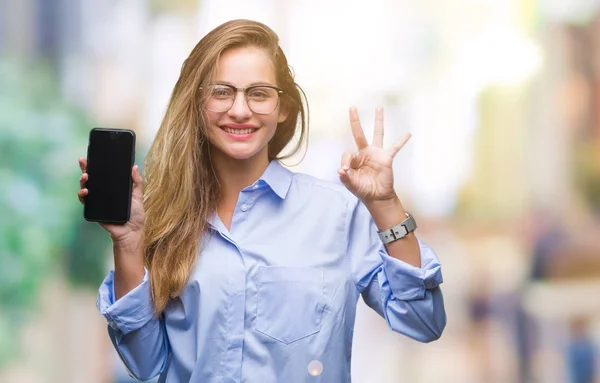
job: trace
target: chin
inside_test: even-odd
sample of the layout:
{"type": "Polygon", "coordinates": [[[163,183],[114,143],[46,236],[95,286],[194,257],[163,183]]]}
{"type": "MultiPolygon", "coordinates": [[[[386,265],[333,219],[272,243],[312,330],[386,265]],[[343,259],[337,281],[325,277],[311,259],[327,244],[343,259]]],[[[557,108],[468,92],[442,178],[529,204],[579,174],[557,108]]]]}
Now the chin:
{"type": "Polygon", "coordinates": [[[229,150],[224,152],[225,155],[233,159],[238,160],[248,160],[260,155],[261,151],[259,150],[229,150]]]}
{"type": "Polygon", "coordinates": [[[229,157],[236,160],[247,160],[252,158],[257,154],[255,153],[232,153],[227,155],[229,156],[229,157]]]}
{"type": "Polygon", "coordinates": [[[236,143],[220,142],[218,141],[213,143],[213,148],[218,155],[231,159],[243,161],[262,156],[268,157],[268,144],[262,145],[255,143],[246,142],[244,143],[236,143]]]}

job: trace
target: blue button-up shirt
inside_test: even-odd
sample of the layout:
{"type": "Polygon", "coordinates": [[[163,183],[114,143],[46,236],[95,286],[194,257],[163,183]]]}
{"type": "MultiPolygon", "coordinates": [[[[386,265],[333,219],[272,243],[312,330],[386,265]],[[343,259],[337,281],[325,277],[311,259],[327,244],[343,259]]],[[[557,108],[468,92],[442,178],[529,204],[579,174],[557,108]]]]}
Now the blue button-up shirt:
{"type": "Polygon", "coordinates": [[[115,303],[111,271],[99,289],[98,307],[109,323],[109,336],[131,375],[143,380],[160,375],[160,382],[238,382],[259,383],[350,382],[351,351],[356,309],[359,296],[388,322],[390,329],[422,342],[438,339],[447,323],[440,285],[442,278],[439,261],[430,247],[420,241],[421,269],[389,256],[377,233],[377,229],[365,206],[341,185],[323,181],[307,175],[291,172],[273,160],[258,181],[241,191],[229,231],[215,214],[210,223],[207,237],[189,281],[178,298],[172,299],[161,316],[154,319],[148,272],[141,284],[115,303]]]}

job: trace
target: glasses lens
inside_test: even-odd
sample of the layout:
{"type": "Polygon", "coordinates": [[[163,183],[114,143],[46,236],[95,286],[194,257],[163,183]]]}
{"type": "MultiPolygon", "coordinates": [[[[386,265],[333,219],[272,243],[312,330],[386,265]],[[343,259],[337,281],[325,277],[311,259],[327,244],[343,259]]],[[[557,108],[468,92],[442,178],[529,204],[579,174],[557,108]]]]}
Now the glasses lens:
{"type": "Polygon", "coordinates": [[[247,90],[247,98],[250,109],[254,112],[258,114],[268,114],[272,112],[277,108],[279,101],[279,94],[277,90],[272,88],[266,87],[252,87],[247,90]]]}
{"type": "MultiPolygon", "coordinates": [[[[279,101],[279,92],[274,88],[257,86],[248,88],[246,94],[248,107],[255,113],[260,114],[267,114],[271,113],[277,108],[279,101]]],[[[208,92],[208,98],[205,106],[207,110],[215,112],[226,112],[232,107],[237,93],[235,89],[231,87],[223,85],[214,85],[207,88],[208,92]]]]}
{"type": "Polygon", "coordinates": [[[224,112],[230,109],[233,104],[235,97],[235,90],[229,87],[220,85],[216,85],[208,88],[208,98],[206,104],[206,109],[215,112],[224,112]]]}

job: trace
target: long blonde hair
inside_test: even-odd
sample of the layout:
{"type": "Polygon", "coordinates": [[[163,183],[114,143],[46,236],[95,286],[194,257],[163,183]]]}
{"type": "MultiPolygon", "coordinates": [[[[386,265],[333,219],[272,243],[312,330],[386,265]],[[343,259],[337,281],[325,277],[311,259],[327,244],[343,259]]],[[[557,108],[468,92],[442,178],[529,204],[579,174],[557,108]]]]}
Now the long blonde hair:
{"type": "Polygon", "coordinates": [[[208,221],[219,203],[219,191],[217,179],[210,163],[209,148],[202,108],[204,97],[200,88],[212,81],[219,58],[225,50],[243,46],[254,46],[264,49],[272,59],[276,73],[277,86],[284,90],[280,106],[290,112],[287,119],[278,125],[276,132],[268,146],[269,160],[286,158],[296,153],[306,140],[307,118],[302,96],[306,99],[303,91],[295,82],[286,58],[279,45],[279,39],[273,30],[261,23],[249,20],[234,20],[223,24],[213,30],[200,40],[183,64],[179,78],[172,93],[163,121],[146,158],[145,169],[146,182],[144,190],[145,222],[145,264],[149,271],[156,316],[163,312],[170,299],[179,295],[187,282],[195,264],[208,221]],[[297,141],[286,155],[280,154],[295,136],[297,141]]]}

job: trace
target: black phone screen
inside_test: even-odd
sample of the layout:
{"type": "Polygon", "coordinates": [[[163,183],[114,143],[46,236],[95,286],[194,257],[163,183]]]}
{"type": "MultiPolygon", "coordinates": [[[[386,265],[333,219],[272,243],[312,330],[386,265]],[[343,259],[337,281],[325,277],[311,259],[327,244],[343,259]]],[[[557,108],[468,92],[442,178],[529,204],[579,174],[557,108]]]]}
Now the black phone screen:
{"type": "Polygon", "coordinates": [[[84,205],[84,219],[91,221],[117,223],[124,223],[129,220],[130,212],[132,184],[131,174],[135,155],[135,133],[130,130],[95,128],[90,131],[87,165],[88,180],[86,186],[88,190],[84,205]]]}

